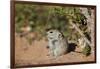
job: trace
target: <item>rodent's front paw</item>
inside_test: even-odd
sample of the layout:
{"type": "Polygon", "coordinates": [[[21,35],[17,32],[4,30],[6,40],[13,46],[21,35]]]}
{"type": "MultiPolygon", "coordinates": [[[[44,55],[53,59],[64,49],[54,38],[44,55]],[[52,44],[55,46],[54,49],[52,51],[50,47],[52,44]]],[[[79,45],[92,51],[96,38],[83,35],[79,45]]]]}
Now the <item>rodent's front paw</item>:
{"type": "Polygon", "coordinates": [[[49,49],[49,46],[46,46],[47,49],[49,49]]]}

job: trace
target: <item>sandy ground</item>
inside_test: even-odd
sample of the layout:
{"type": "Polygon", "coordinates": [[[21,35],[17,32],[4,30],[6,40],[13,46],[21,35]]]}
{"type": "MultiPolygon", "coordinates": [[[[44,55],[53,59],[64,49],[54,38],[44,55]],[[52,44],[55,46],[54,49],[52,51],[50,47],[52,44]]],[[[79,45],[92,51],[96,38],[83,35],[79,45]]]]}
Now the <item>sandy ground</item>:
{"type": "MultiPolygon", "coordinates": [[[[44,40],[46,39],[39,40],[41,41],[34,40],[31,45],[30,45],[24,37],[20,38],[19,36],[15,36],[15,62],[16,66],[31,65],[35,65],[46,64],[61,63],[70,63],[79,62],[83,62],[94,61],[94,54],[89,55],[91,56],[86,57],[82,54],[81,53],[71,52],[70,52],[66,54],[56,58],[56,59],[51,56],[48,55],[48,51],[49,51],[47,48],[47,43],[48,45],[47,41],[44,40]]],[[[78,48],[75,49],[78,50],[78,48]]]]}

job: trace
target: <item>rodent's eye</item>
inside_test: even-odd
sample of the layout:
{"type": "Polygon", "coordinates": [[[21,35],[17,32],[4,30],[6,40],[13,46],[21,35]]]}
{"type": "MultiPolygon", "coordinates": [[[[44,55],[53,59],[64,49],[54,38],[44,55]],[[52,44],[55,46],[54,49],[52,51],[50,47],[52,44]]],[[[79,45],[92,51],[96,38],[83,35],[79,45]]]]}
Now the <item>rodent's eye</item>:
{"type": "Polygon", "coordinates": [[[52,31],[49,33],[54,33],[52,31]]]}

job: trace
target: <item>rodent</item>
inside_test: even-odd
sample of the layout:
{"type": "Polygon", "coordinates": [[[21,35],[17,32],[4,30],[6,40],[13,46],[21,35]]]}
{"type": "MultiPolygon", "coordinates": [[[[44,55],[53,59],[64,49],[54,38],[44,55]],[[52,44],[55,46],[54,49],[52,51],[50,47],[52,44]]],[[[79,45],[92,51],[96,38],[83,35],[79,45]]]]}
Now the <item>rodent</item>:
{"type": "Polygon", "coordinates": [[[64,36],[60,31],[55,29],[50,29],[52,30],[49,30],[46,32],[48,41],[49,52],[50,54],[51,55],[55,57],[57,57],[65,54],[66,52],[67,54],[68,48],[68,42],[66,38],[64,36]]]}

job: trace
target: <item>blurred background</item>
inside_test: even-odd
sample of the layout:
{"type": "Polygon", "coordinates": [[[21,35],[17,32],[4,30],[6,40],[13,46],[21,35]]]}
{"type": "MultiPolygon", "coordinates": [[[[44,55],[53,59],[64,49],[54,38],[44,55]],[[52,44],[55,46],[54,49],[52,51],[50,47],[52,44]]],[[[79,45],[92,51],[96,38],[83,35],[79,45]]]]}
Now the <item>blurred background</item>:
{"type": "MultiPolygon", "coordinates": [[[[40,5],[24,4],[16,4],[15,7],[15,30],[16,34],[19,34],[23,36],[32,32],[34,32],[35,35],[37,33],[38,34],[36,38],[35,36],[35,39],[41,39],[41,38],[46,36],[45,33],[46,33],[46,29],[51,29],[51,28],[59,30],[63,33],[66,38],[67,36],[67,39],[73,41],[77,41],[79,37],[80,38],[81,37],[80,33],[75,29],[74,25],[70,24],[70,20],[72,20],[73,24],[75,24],[78,28],[79,29],[80,29],[86,38],[90,41],[91,40],[90,36],[91,37],[90,33],[91,31],[89,29],[90,24],[87,22],[87,18],[82,12],[81,7],[74,7],[58,6],[52,6],[40,5]]],[[[84,8],[87,9],[88,13],[87,15],[91,15],[91,8],[84,8]]],[[[84,9],[83,11],[85,11],[84,9]]],[[[31,42],[31,39],[30,40],[31,42]]]]}

